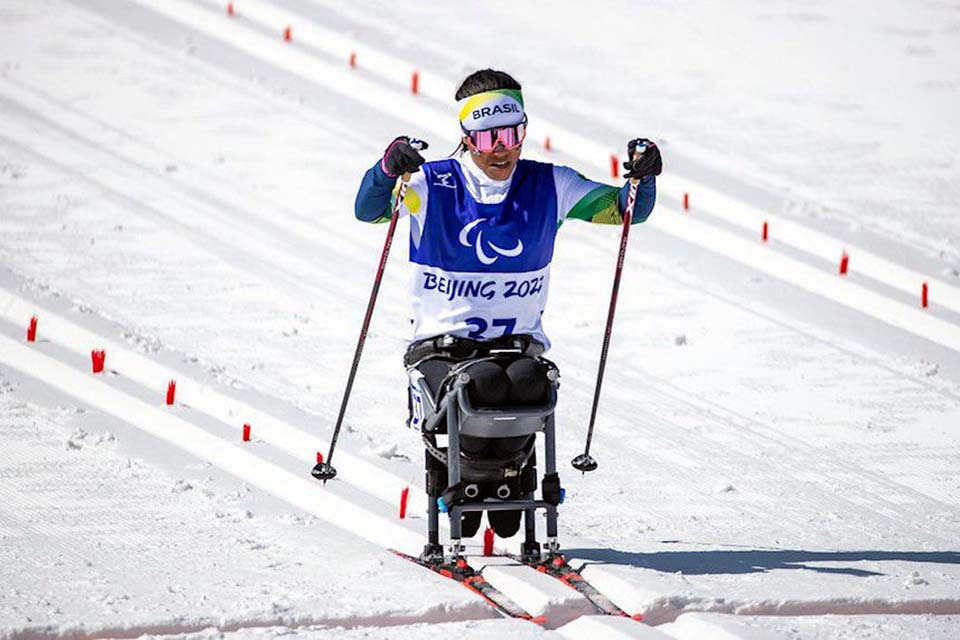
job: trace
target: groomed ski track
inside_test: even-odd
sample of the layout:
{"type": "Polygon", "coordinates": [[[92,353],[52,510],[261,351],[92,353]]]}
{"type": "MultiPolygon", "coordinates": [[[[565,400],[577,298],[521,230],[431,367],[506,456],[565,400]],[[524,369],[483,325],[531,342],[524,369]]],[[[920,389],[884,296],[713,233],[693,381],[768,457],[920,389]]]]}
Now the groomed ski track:
{"type": "MultiPolygon", "coordinates": [[[[669,555],[613,551],[616,541],[564,534],[564,543],[590,563],[583,574],[627,611],[643,613],[647,622],[663,625],[662,631],[590,616],[581,599],[544,577],[518,567],[488,567],[484,574],[517,601],[548,616],[548,625],[567,638],[597,637],[599,624],[608,637],[667,637],[693,637],[705,633],[743,634],[722,618],[683,613],[700,610],[751,615],[901,614],[960,614],[960,598],[943,595],[957,579],[951,524],[917,522],[915,514],[936,514],[955,507],[947,497],[914,490],[920,468],[903,485],[875,472],[840,467],[841,457],[810,448],[802,439],[765,426],[649,372],[626,357],[617,366],[645,384],[644,413],[632,413],[629,426],[618,419],[608,429],[612,443],[630,427],[643,443],[608,452],[603,467],[637,486],[671,473],[668,462],[685,465],[685,460],[652,460],[638,478],[613,470],[646,451],[724,451],[723,458],[756,476],[740,478],[749,485],[758,479],[791,478],[803,484],[819,473],[843,483],[842,497],[814,485],[805,486],[804,501],[830,503],[831,509],[876,525],[884,538],[896,533],[925,546],[905,553],[879,551],[848,554],[851,562],[939,564],[947,578],[933,596],[877,597],[842,590],[817,597],[719,597],[707,583],[679,587],[657,564],[669,555]],[[669,413],[676,417],[669,429],[662,421],[669,413]],[[633,565],[628,572],[605,564],[633,565]]],[[[23,374],[185,450],[186,454],[218,464],[245,481],[370,542],[416,552],[422,520],[396,521],[395,508],[401,487],[412,485],[412,513],[423,510],[424,497],[417,487],[418,475],[365,459],[349,438],[337,455],[342,481],[323,488],[305,476],[316,450],[325,450],[330,425],[318,420],[307,425],[272,413],[291,399],[244,401],[215,382],[131,349],[120,336],[128,331],[103,309],[77,323],[66,300],[46,300],[21,277],[6,274],[0,294],[0,361],[23,374]],[[106,348],[108,375],[93,379],[87,371],[90,348],[106,348]],[[41,344],[24,346],[21,333],[34,312],[41,318],[41,344]],[[167,380],[177,379],[179,407],[172,411],[160,406],[167,380]],[[254,424],[254,444],[247,446],[236,441],[242,422],[254,424]]],[[[355,282],[365,284],[372,265],[367,253],[346,250],[359,234],[338,234],[340,223],[323,222],[319,233],[310,221],[293,213],[278,225],[267,209],[284,210],[268,199],[248,198],[201,171],[159,175],[151,168],[169,163],[168,152],[116,129],[112,147],[97,139],[110,129],[108,123],[10,79],[0,84],[0,109],[14,126],[0,133],[0,144],[104,195],[113,205],[163,227],[222,262],[290,295],[340,299],[344,312],[364,295],[344,279],[327,278],[312,282],[318,248],[335,257],[341,269],[357,274],[355,282]]],[[[701,246],[726,245],[728,258],[761,266],[768,274],[890,326],[881,331],[917,333],[947,349],[958,349],[957,330],[949,311],[922,314],[889,289],[908,290],[917,274],[883,268],[872,273],[895,273],[882,283],[838,281],[828,269],[753,243],[703,221],[682,220],[670,205],[657,207],[658,230],[701,246]]],[[[235,31],[254,43],[245,53],[284,68],[291,56],[318,59],[318,52],[287,49],[265,36],[275,25],[242,22],[213,26],[220,5],[176,1],[161,5],[169,17],[210,16],[190,25],[235,46],[235,31]]],[[[403,87],[365,78],[363,92],[380,83],[380,92],[363,107],[373,109],[377,100],[406,105],[403,87]]],[[[384,340],[371,349],[374,359],[401,349],[403,331],[381,323],[384,340]]],[[[466,606],[425,620],[432,622],[483,616],[482,607],[466,606]]],[[[870,349],[821,334],[817,337],[869,362],[870,349]]],[[[379,316],[404,317],[399,297],[387,295],[378,308],[379,316]]],[[[591,363],[592,342],[566,346],[566,358],[591,363]]],[[[626,389],[611,387],[605,394],[606,407],[632,401],[626,389]]],[[[410,110],[413,120],[439,123],[441,107],[410,110]]],[[[740,517],[767,519],[763,500],[741,506],[740,517]]],[[[777,523],[800,529],[810,524],[784,508],[777,523]]],[[[818,552],[796,552],[796,558],[776,560],[782,564],[816,562],[818,552]]],[[[566,385],[567,402],[584,404],[587,391],[566,385]]],[[[350,135],[347,142],[375,150],[381,140],[350,135]]],[[[404,289],[396,257],[387,273],[394,288],[404,289]]],[[[346,355],[330,351],[329,369],[336,378],[346,355]]],[[[192,629],[162,626],[126,632],[185,633],[192,629]]],[[[686,486],[715,501],[715,487],[694,482],[686,486]]],[[[634,507],[652,506],[669,494],[625,502],[634,507]]],[[[946,402],[957,400],[948,392],[929,387],[925,393],[946,402]]],[[[587,237],[581,245],[602,255],[602,240],[587,237]]],[[[298,117],[322,127],[324,118],[305,109],[298,117]]],[[[820,561],[843,562],[844,556],[823,551],[820,561]]],[[[590,518],[602,513],[595,502],[581,513],[590,518]]],[[[565,514],[562,527],[573,523],[575,504],[565,514]]],[[[65,296],[83,299],[89,291],[64,291],[65,296]]],[[[680,555],[676,558],[679,573],[691,569],[680,555]]],[[[323,92],[339,82],[323,75],[323,92]]],[[[564,441],[575,448],[578,435],[570,431],[564,441]]],[[[104,628],[88,636],[121,634],[104,628]]],[[[339,378],[329,382],[328,390],[338,389],[339,378]]],[[[363,425],[362,407],[353,425],[363,425]]],[[[325,213],[348,219],[350,212],[325,213]]],[[[235,3],[243,16],[245,3],[235,3]]]]}
{"type": "MultiPolygon", "coordinates": [[[[78,326],[37,303],[0,289],[0,361],[41,384],[51,386],[78,402],[147,432],[326,522],[375,544],[416,553],[423,543],[420,518],[401,523],[393,517],[394,500],[405,483],[388,473],[343,451],[338,461],[346,485],[380,499],[379,506],[354,504],[357,492],[321,486],[301,471],[310,467],[310,452],[320,449],[326,442],[239,400],[226,396],[214,386],[157,363],[111,339],[78,326]],[[26,345],[16,336],[34,313],[43,318],[42,337],[38,344],[26,345]],[[89,343],[109,353],[104,374],[95,377],[87,372],[89,343]],[[163,380],[178,380],[179,407],[162,407],[163,380]],[[243,418],[257,426],[249,446],[236,441],[243,418]],[[269,445],[283,452],[281,464],[264,461],[261,447],[269,445]],[[214,421],[194,418],[199,414],[214,421]]],[[[901,601],[849,599],[757,602],[724,602],[701,596],[679,601],[675,596],[662,596],[616,576],[601,564],[587,565],[583,574],[624,609],[642,614],[648,623],[659,624],[676,620],[686,609],[750,615],[909,614],[960,615],[960,599],[950,597],[901,601]]],[[[472,560],[497,587],[534,615],[546,616],[546,626],[568,638],[607,637],[687,637],[655,634],[627,619],[594,615],[585,599],[551,579],[502,558],[484,558],[473,555],[472,560]]],[[[137,637],[144,634],[181,634],[216,626],[224,632],[289,623],[280,619],[222,624],[205,619],[187,626],[170,623],[124,629],[89,629],[85,633],[71,632],[71,637],[137,637]]],[[[484,618],[483,607],[467,607],[413,617],[394,614],[381,618],[298,619],[299,626],[365,626],[484,618]]],[[[726,624],[710,617],[676,625],[679,632],[720,633],[726,624]]],[[[425,497],[417,487],[411,487],[411,512],[422,511],[425,497]]],[[[567,536],[568,545],[596,553],[598,544],[567,536]]],[[[59,637],[36,628],[9,637],[59,637]]]]}
{"type": "MultiPolygon", "coordinates": [[[[220,394],[216,389],[155,363],[107,338],[85,330],[8,292],[0,292],[0,308],[3,312],[5,334],[16,334],[19,320],[35,313],[44,316],[44,338],[39,344],[27,345],[9,335],[0,335],[0,361],[41,384],[49,385],[80,403],[125,422],[251,484],[334,526],[374,543],[416,556],[426,539],[413,529],[422,527],[422,519],[395,522],[389,515],[393,500],[405,485],[394,477],[347,454],[337,458],[343,475],[361,490],[378,487],[391,498],[375,509],[361,507],[337,493],[334,482],[327,488],[296,469],[310,468],[310,452],[322,450],[323,439],[309,435],[253,407],[220,394]],[[265,461],[254,450],[226,439],[224,433],[236,435],[242,418],[256,425],[253,442],[274,445],[293,460],[282,466],[265,461]],[[176,409],[165,408],[147,400],[155,380],[177,380],[182,405],[176,409]],[[104,374],[96,376],[86,374],[86,344],[97,344],[110,354],[104,374]],[[215,432],[194,423],[190,416],[195,410],[221,422],[215,432]],[[116,388],[113,376],[140,386],[136,390],[116,388]]],[[[473,559],[485,564],[484,576],[533,615],[547,617],[546,627],[557,628],[593,610],[583,597],[550,578],[503,558],[473,559]]],[[[612,631],[637,624],[630,620],[610,618],[601,624],[612,631]]],[[[414,487],[410,510],[423,512],[425,496],[414,487]]],[[[586,637],[578,633],[564,632],[569,637],[586,637]]],[[[340,624],[361,624],[357,621],[342,620],[340,624]]],[[[335,622],[312,620],[311,625],[335,622]]]]}

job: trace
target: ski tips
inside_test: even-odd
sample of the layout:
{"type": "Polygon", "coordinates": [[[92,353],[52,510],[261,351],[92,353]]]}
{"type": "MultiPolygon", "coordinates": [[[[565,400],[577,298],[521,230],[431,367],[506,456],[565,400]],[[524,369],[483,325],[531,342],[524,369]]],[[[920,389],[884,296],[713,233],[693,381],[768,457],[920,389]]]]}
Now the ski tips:
{"type": "Polygon", "coordinates": [[[336,477],[337,473],[336,469],[326,462],[322,462],[317,464],[316,464],[312,470],[311,475],[316,479],[321,481],[325,484],[327,480],[331,480],[336,477]]]}
{"type": "Polygon", "coordinates": [[[571,465],[577,470],[585,474],[587,472],[596,470],[598,468],[598,464],[594,458],[588,454],[584,453],[576,457],[571,461],[571,465]]]}

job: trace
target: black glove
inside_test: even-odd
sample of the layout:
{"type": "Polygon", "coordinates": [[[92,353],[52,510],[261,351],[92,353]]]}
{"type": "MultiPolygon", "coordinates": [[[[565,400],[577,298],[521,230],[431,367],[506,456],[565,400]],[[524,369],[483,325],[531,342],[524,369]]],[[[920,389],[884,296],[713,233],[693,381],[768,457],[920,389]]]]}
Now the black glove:
{"type": "Polygon", "coordinates": [[[428,149],[428,144],[424,141],[410,138],[406,136],[399,136],[392,141],[385,151],[381,163],[381,167],[388,177],[395,178],[403,174],[416,172],[425,161],[418,151],[428,149]]]}
{"type": "Polygon", "coordinates": [[[655,143],[645,138],[635,138],[628,143],[628,160],[622,164],[625,170],[624,177],[630,179],[638,179],[650,176],[659,176],[662,171],[662,161],[659,149],[655,143]]]}

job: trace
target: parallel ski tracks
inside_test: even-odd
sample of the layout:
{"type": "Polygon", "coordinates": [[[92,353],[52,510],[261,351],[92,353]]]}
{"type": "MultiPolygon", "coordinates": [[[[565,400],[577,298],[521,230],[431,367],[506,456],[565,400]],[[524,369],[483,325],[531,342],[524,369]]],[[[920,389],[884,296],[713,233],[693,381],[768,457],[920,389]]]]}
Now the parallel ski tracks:
{"type": "MultiPolygon", "coordinates": [[[[179,184],[177,180],[162,180],[154,174],[156,168],[108,150],[36,109],[36,105],[25,104],[10,97],[10,92],[0,89],[0,107],[6,119],[21,118],[42,128],[28,140],[10,128],[5,129],[0,140],[85,184],[91,185],[131,212],[151,221],[159,222],[243,272],[276,286],[282,282],[284,289],[297,296],[307,293],[317,296],[348,297],[356,293],[345,284],[333,279],[319,286],[305,275],[318,271],[310,262],[317,254],[318,246],[275,225],[267,224],[238,206],[238,201],[221,200],[218,196],[179,184]],[[62,162],[51,151],[55,147],[61,156],[99,160],[100,171],[90,174],[62,162]],[[221,220],[221,229],[231,231],[217,234],[208,231],[211,221],[221,220]],[[163,206],[149,203],[173,200],[177,206],[163,206]],[[201,218],[205,220],[203,227],[196,222],[201,218]],[[178,195],[171,187],[182,191],[178,195]]],[[[328,239],[322,241],[323,249],[331,251],[340,264],[353,264],[356,269],[362,268],[356,253],[345,253],[328,239]]]]}
{"type": "MultiPolygon", "coordinates": [[[[960,331],[949,322],[849,280],[841,281],[819,265],[813,266],[766,245],[762,246],[740,234],[731,233],[705,221],[673,215],[654,218],[648,224],[667,234],[675,236],[807,290],[819,296],[856,310],[883,322],[956,351],[960,351],[960,331]]],[[[262,19],[253,20],[255,25],[226,24],[207,7],[202,8],[180,0],[171,0],[162,6],[150,5],[152,9],[174,19],[188,24],[211,37],[229,43],[251,55],[300,76],[306,81],[324,86],[334,92],[352,97],[360,104],[379,109],[384,104],[397,105],[391,114],[413,122],[440,137],[448,133],[438,122],[439,111],[423,100],[352,72],[344,66],[332,64],[306,47],[301,50],[284,47],[261,33],[262,19]]],[[[731,213],[730,206],[749,212],[753,209],[702,185],[701,190],[722,205],[715,213],[732,221],[743,222],[740,217],[731,213]]],[[[918,287],[921,276],[885,261],[875,267],[885,273],[889,265],[894,282],[899,283],[905,278],[918,287]]],[[[582,151],[589,148],[591,157],[607,158],[608,152],[575,133],[567,132],[567,138],[578,141],[573,147],[582,151]]],[[[811,246],[817,249],[825,242],[836,243],[807,229],[803,236],[817,239],[811,246]]],[[[953,300],[953,288],[945,284],[939,284],[947,299],[953,300]]],[[[303,26],[312,33],[319,28],[308,23],[303,26]]],[[[276,11],[269,11],[271,21],[276,19],[276,11]]],[[[861,251],[865,259],[871,254],[861,251]]],[[[144,5],[143,0],[132,0],[144,5]]]]}
{"type": "MultiPolygon", "coordinates": [[[[781,434],[772,434],[769,429],[758,429],[755,421],[742,416],[734,420],[724,420],[720,414],[731,415],[731,411],[704,397],[697,397],[695,403],[687,400],[689,391],[684,389],[682,398],[676,388],[667,381],[652,376],[638,367],[632,367],[632,373],[654,383],[659,393],[663,393],[670,399],[651,413],[651,417],[644,427],[650,434],[665,428],[662,421],[657,422],[653,414],[665,415],[669,404],[676,402],[686,402],[693,411],[700,413],[713,425],[726,430],[735,429],[745,437],[765,441],[763,448],[782,454],[797,450],[797,447],[811,447],[798,439],[781,434]]],[[[865,507],[868,500],[891,511],[887,521],[903,523],[904,513],[897,504],[863,491],[857,501],[847,501],[848,506],[862,515],[878,514],[877,510],[865,507]]],[[[99,182],[91,182],[99,188],[109,188],[127,206],[131,207],[145,217],[166,214],[162,211],[142,206],[135,197],[124,194],[116,184],[112,186],[99,182]]],[[[669,440],[674,443],[680,442],[687,446],[703,446],[703,439],[687,434],[683,427],[670,428],[669,440]]],[[[857,473],[861,473],[895,492],[904,492],[904,486],[858,468],[857,473]]],[[[223,259],[242,267],[251,261],[237,259],[243,250],[213,248],[214,252],[221,251],[223,259]]],[[[55,160],[13,140],[7,139],[7,143],[55,165],[55,160]]],[[[842,461],[836,455],[817,451],[825,468],[842,461]]],[[[70,172],[75,178],[90,182],[90,177],[63,165],[57,165],[59,170],[70,172]]],[[[215,197],[205,202],[212,209],[234,206],[215,197]]],[[[97,149],[94,142],[82,138],[74,138],[80,149],[97,149]]],[[[296,277],[294,272],[283,273],[279,270],[275,273],[291,287],[296,277]]],[[[200,238],[206,248],[209,241],[215,246],[224,244],[224,240],[207,236],[200,238]]],[[[178,222],[183,233],[197,237],[198,229],[178,222]]],[[[792,463],[788,472],[795,475],[806,469],[797,463],[792,463]]],[[[188,201],[199,196],[204,199],[203,192],[184,191],[188,201]]],[[[41,117],[40,121],[46,126],[52,126],[56,124],[51,118],[41,117]]],[[[753,457],[743,454],[739,458],[743,464],[755,461],[753,457]]],[[[269,252],[264,252],[256,257],[270,263],[269,252]]],[[[270,231],[271,225],[258,223],[260,229],[270,231]]],[[[277,237],[278,241],[286,246],[289,239],[277,237]]],[[[806,524],[793,519],[794,527],[806,524]]],[[[130,162],[119,156],[115,159],[120,162],[130,162]]],[[[918,524],[914,526],[918,532],[924,529],[918,524]]],[[[713,442],[712,446],[726,446],[721,443],[713,442]]],[[[279,269],[283,266],[275,261],[275,268],[279,269]]],[[[709,488],[703,487],[704,493],[710,493],[709,488]]],[[[949,505],[937,502],[946,509],[949,505]]],[[[589,355],[585,349],[581,353],[585,356],[589,355]]],[[[306,252],[298,251],[305,258],[306,252]]],[[[647,396],[646,400],[658,401],[647,396]]],[[[298,289],[302,292],[302,281],[298,289]]],[[[917,494],[928,500],[933,499],[917,494]]],[[[60,133],[70,133],[64,129],[60,133]]],[[[139,164],[140,169],[147,168],[139,164]]],[[[763,515],[757,512],[753,515],[763,515]]]]}
{"type": "MultiPolygon", "coordinates": [[[[642,406],[634,406],[631,412],[633,436],[630,440],[618,439],[618,446],[612,451],[628,450],[634,458],[662,450],[681,449],[685,451],[702,453],[701,463],[708,464],[714,459],[723,459],[725,466],[736,460],[732,468],[748,470],[751,476],[783,479],[792,477],[797,488],[803,487],[812,512],[833,504],[864,522],[886,522],[891,531],[909,529],[921,540],[947,549],[953,547],[953,539],[941,534],[931,532],[929,523],[919,522],[903,508],[903,503],[926,504],[933,510],[949,511],[955,507],[869,470],[853,466],[837,454],[790,435],[762,426],[753,419],[731,411],[700,395],[676,388],[673,384],[631,363],[623,362],[619,365],[645,389],[642,406]],[[843,482],[845,489],[842,495],[826,491],[821,482],[813,487],[799,479],[812,473],[827,481],[839,473],[863,477],[862,483],[843,482]],[[665,423],[663,416],[673,414],[681,407],[700,421],[700,428],[694,432],[680,424],[665,423]],[[908,498],[892,501],[888,496],[904,496],[908,498]]],[[[774,519],[779,523],[790,523],[792,531],[807,531],[811,525],[782,509],[772,511],[739,502],[736,507],[758,521],[774,519]]],[[[637,396],[612,388],[605,401],[624,407],[635,405],[637,396]]],[[[716,495],[716,487],[701,485],[702,496],[716,495]]],[[[574,347],[573,351],[584,358],[591,356],[585,348],[574,347]]]]}
{"type": "MultiPolygon", "coordinates": [[[[149,406],[113,386],[111,378],[95,379],[52,357],[41,353],[45,348],[19,344],[0,334],[0,360],[79,399],[174,445],[222,467],[227,471],[338,526],[345,524],[333,519],[333,514],[342,514],[348,506],[341,497],[332,495],[304,474],[302,480],[289,471],[259,458],[255,449],[241,448],[226,442],[191,422],[188,413],[163,411],[160,407],[149,406]]],[[[423,543],[423,538],[412,530],[419,521],[404,525],[392,523],[361,505],[351,504],[349,508],[351,525],[345,529],[380,545],[385,537],[393,544],[402,540],[404,552],[415,553],[423,543]]],[[[27,308],[14,297],[0,290],[0,315],[6,315],[0,321],[9,322],[27,308]]],[[[116,344],[109,349],[119,367],[117,374],[123,378],[132,361],[146,363],[146,358],[127,353],[116,344]]],[[[59,346],[65,335],[57,331],[68,325],[50,312],[41,310],[47,330],[52,332],[46,339],[59,346]]],[[[476,593],[489,600],[500,588],[484,589],[471,585],[476,593]]],[[[517,604],[513,616],[537,621],[540,611],[520,613],[517,604]]],[[[535,569],[529,569],[531,583],[525,587],[537,594],[535,569]]],[[[543,614],[549,616],[554,605],[545,594],[543,614]]],[[[560,619],[570,616],[570,604],[558,603],[563,613],[560,619]]],[[[503,612],[514,605],[502,602],[498,605],[503,612]]],[[[195,398],[211,396],[208,388],[195,398]]],[[[61,345],[81,355],[83,350],[61,345]]],[[[271,444],[280,445],[276,438],[267,438],[271,444]]],[[[504,597],[513,600],[509,591],[503,591],[504,597]]],[[[570,603],[577,601],[571,592],[570,603]]]]}

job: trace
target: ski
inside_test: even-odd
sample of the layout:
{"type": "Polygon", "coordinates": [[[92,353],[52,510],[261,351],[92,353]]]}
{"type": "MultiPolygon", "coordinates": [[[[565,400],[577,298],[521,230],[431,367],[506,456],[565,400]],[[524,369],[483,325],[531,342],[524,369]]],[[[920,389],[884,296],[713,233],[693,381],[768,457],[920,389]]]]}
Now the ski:
{"type": "Polygon", "coordinates": [[[637,621],[642,621],[642,614],[629,614],[620,608],[582,576],[579,571],[570,566],[562,555],[555,555],[546,559],[538,561],[527,559],[520,555],[511,553],[503,554],[518,562],[559,580],[585,597],[594,607],[598,613],[615,616],[627,617],[637,621]]]}
{"type": "Polygon", "coordinates": [[[453,580],[480,596],[503,616],[526,620],[540,625],[544,624],[546,620],[544,616],[533,617],[506,595],[491,584],[462,558],[455,562],[427,562],[419,558],[391,549],[393,553],[433,572],[453,580]]]}

